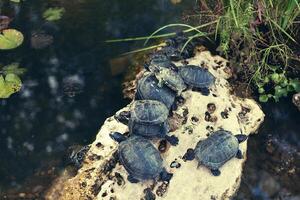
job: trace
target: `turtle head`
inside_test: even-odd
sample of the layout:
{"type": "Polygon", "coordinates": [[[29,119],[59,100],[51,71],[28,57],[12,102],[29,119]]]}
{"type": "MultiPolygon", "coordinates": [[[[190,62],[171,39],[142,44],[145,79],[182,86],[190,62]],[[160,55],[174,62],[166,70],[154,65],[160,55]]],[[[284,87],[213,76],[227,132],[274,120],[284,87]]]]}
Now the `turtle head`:
{"type": "Polygon", "coordinates": [[[173,176],[173,174],[168,172],[167,172],[165,168],[163,168],[163,170],[160,174],[160,179],[161,181],[165,181],[170,182],[170,181],[173,176]]]}
{"type": "Polygon", "coordinates": [[[238,134],[234,136],[237,138],[237,139],[239,143],[241,143],[245,141],[246,139],[247,141],[248,136],[244,134],[238,134]]]}
{"type": "Polygon", "coordinates": [[[131,115],[130,111],[123,111],[118,114],[114,116],[115,119],[120,122],[126,125],[128,125],[129,119],[131,115]]]}
{"type": "Polygon", "coordinates": [[[126,140],[127,138],[124,134],[117,132],[113,132],[109,134],[112,139],[119,143],[121,143],[121,142],[126,140]]]}

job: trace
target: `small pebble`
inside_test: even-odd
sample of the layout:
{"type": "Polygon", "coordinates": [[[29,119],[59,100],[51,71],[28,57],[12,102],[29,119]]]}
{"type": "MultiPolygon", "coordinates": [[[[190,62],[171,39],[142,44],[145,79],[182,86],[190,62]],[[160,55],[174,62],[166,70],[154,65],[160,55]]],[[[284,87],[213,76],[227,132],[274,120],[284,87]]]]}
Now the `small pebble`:
{"type": "Polygon", "coordinates": [[[192,123],[197,124],[198,121],[199,123],[199,118],[195,117],[194,115],[191,119],[192,123]]]}
{"type": "Polygon", "coordinates": [[[156,191],[156,194],[161,197],[162,197],[167,190],[168,187],[168,183],[167,182],[163,182],[158,188],[156,191]]]}
{"type": "Polygon", "coordinates": [[[144,196],[145,200],[155,200],[156,198],[155,194],[154,194],[150,188],[148,188],[144,189],[145,198],[144,196]]]}
{"type": "Polygon", "coordinates": [[[159,144],[158,150],[162,153],[166,152],[167,148],[167,141],[165,140],[161,140],[159,144]]]}
{"type": "Polygon", "coordinates": [[[209,103],[208,105],[207,103],[207,109],[210,114],[213,114],[211,113],[215,112],[216,108],[216,105],[213,103],[209,103]]]}
{"type": "Polygon", "coordinates": [[[176,161],[173,161],[170,165],[171,168],[180,168],[181,166],[181,164],[176,161]]]}
{"type": "Polygon", "coordinates": [[[221,112],[221,116],[223,119],[227,119],[229,114],[228,113],[228,112],[223,111],[221,112]]]}

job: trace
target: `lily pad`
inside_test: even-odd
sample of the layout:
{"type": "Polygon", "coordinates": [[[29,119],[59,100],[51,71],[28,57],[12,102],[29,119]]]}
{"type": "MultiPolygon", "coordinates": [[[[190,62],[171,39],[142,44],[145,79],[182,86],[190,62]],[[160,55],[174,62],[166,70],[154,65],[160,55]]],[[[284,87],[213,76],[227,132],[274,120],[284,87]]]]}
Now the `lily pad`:
{"type": "Polygon", "coordinates": [[[24,38],[22,33],[14,29],[7,29],[2,31],[2,34],[0,34],[0,49],[3,50],[13,49],[19,46],[23,43],[24,38]]]}
{"type": "Polygon", "coordinates": [[[4,75],[13,74],[20,75],[25,74],[23,73],[27,70],[23,68],[21,68],[19,67],[19,63],[12,63],[9,65],[7,65],[2,68],[2,70],[0,67],[0,73],[3,73],[4,75]]]}
{"type": "Polygon", "coordinates": [[[17,75],[13,74],[9,74],[5,76],[5,80],[4,78],[1,74],[0,79],[0,98],[6,98],[10,97],[10,95],[14,93],[19,91],[21,89],[22,85],[22,83],[20,79],[17,75]]]}
{"type": "Polygon", "coordinates": [[[268,101],[269,97],[266,95],[260,95],[259,97],[259,101],[265,103],[268,101]]]}
{"type": "Polygon", "coordinates": [[[43,14],[43,18],[48,21],[56,21],[60,19],[61,19],[62,16],[65,11],[65,10],[66,9],[57,7],[55,8],[50,8],[46,10],[43,14]]]}

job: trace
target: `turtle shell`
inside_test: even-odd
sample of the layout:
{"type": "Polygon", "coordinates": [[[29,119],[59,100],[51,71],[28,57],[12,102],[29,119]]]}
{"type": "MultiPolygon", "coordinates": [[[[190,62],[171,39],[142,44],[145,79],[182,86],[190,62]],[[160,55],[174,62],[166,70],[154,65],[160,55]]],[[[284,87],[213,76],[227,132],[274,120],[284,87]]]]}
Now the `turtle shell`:
{"type": "Polygon", "coordinates": [[[229,132],[228,131],[220,130],[221,131],[217,131],[210,136],[206,139],[197,143],[195,150],[195,156],[199,163],[211,169],[217,169],[219,168],[225,163],[237,154],[239,147],[239,143],[236,137],[229,132]]]}
{"type": "Polygon", "coordinates": [[[168,109],[170,109],[174,102],[175,101],[176,93],[166,86],[159,87],[158,82],[158,81],[153,74],[148,74],[141,78],[138,82],[136,97],[137,100],[154,100],[159,101],[165,104],[168,109]]]}
{"type": "Polygon", "coordinates": [[[162,68],[158,73],[155,73],[155,74],[158,79],[162,79],[165,84],[171,89],[174,91],[181,93],[181,91],[182,91],[186,89],[186,86],[180,75],[172,70],[166,68],[162,68]]]}
{"type": "Polygon", "coordinates": [[[131,136],[126,140],[120,143],[118,151],[120,160],[124,167],[130,175],[139,180],[153,179],[159,176],[159,175],[163,170],[163,160],[161,157],[159,152],[150,141],[141,137],[137,136],[131,136]]]}
{"type": "Polygon", "coordinates": [[[167,122],[166,122],[159,124],[144,124],[138,123],[132,120],[130,120],[129,123],[129,127],[130,133],[134,135],[138,135],[149,138],[157,137],[160,138],[164,138],[165,136],[169,131],[169,126],[167,122]]]}
{"type": "Polygon", "coordinates": [[[192,87],[201,88],[209,87],[211,85],[215,82],[215,77],[206,69],[193,65],[187,65],[179,68],[179,70],[178,70],[180,75],[186,84],[192,86],[192,87]]]}
{"type": "Polygon", "coordinates": [[[132,104],[131,109],[131,119],[136,122],[138,123],[145,124],[159,124],[164,122],[167,120],[169,112],[168,108],[162,103],[158,101],[154,100],[137,100],[132,104]]]}
{"type": "Polygon", "coordinates": [[[152,55],[150,59],[149,66],[151,66],[155,68],[161,68],[159,67],[168,68],[172,68],[174,65],[170,59],[169,61],[169,58],[163,53],[161,53],[157,52],[156,54],[152,55]]]}

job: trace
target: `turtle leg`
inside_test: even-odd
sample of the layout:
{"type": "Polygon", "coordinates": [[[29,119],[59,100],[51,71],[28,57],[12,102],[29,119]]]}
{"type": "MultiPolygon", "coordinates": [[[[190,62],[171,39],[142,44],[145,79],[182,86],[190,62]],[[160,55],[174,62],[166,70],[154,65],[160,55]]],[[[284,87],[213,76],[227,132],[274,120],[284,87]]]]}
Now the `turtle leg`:
{"type": "Polygon", "coordinates": [[[176,72],[178,72],[178,67],[173,63],[171,63],[169,67],[170,69],[176,72]]]}
{"type": "Polygon", "coordinates": [[[176,136],[173,135],[171,136],[166,135],[165,138],[172,146],[176,146],[178,144],[179,140],[176,136]]]}
{"type": "Polygon", "coordinates": [[[121,133],[117,132],[113,132],[109,134],[111,138],[119,143],[126,140],[127,139],[126,136],[125,136],[121,133]]]}
{"type": "Polygon", "coordinates": [[[221,173],[219,169],[211,169],[211,173],[215,176],[219,176],[221,173]]]}
{"type": "Polygon", "coordinates": [[[241,150],[239,149],[236,155],[236,158],[241,159],[243,159],[243,155],[241,150]]]}
{"type": "Polygon", "coordinates": [[[185,154],[184,153],[183,159],[186,160],[190,161],[194,159],[195,158],[195,154],[194,149],[189,148],[189,150],[188,148],[185,154]]]}
{"type": "Polygon", "coordinates": [[[234,136],[237,138],[237,139],[239,143],[244,142],[246,139],[247,141],[248,136],[243,134],[238,134],[234,136]]]}
{"type": "Polygon", "coordinates": [[[139,180],[135,178],[131,175],[128,175],[127,180],[131,183],[138,183],[139,181],[139,180]]]}
{"type": "Polygon", "coordinates": [[[129,119],[131,114],[130,111],[124,111],[120,112],[118,115],[114,115],[114,118],[118,121],[126,125],[128,125],[129,119]]]}
{"type": "Polygon", "coordinates": [[[208,88],[207,87],[201,88],[197,88],[193,87],[192,90],[195,91],[200,92],[202,95],[207,96],[211,93],[210,92],[208,88]]]}
{"type": "Polygon", "coordinates": [[[160,174],[160,179],[161,181],[165,181],[169,182],[173,176],[173,174],[172,173],[168,173],[165,168],[164,168],[162,172],[160,174]]]}
{"type": "Polygon", "coordinates": [[[178,106],[177,107],[176,100],[172,105],[170,111],[171,112],[177,110],[178,106]]]}

